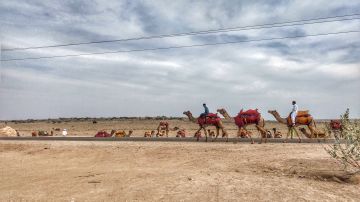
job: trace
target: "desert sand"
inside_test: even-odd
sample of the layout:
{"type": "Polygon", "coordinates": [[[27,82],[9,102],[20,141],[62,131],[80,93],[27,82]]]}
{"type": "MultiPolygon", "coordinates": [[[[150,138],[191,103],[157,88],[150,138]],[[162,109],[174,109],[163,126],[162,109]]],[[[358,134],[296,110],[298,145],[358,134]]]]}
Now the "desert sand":
{"type": "Polygon", "coordinates": [[[237,143],[195,143],[153,142],[59,142],[49,141],[43,142],[29,141],[25,142],[9,141],[0,141],[0,181],[0,201],[123,201],[127,200],[132,201],[254,201],[258,200],[267,201],[357,201],[360,197],[360,186],[356,182],[357,178],[349,182],[340,181],[336,178],[329,178],[324,173],[340,172],[342,167],[328,156],[321,144],[257,144],[237,143]]]}
{"type": "MultiPolygon", "coordinates": [[[[0,201],[160,201],[323,201],[357,201],[360,197],[359,177],[357,176],[345,180],[334,176],[343,176],[342,166],[332,159],[324,150],[324,144],[264,144],[195,142],[82,142],[60,141],[18,141],[0,140],[0,201]]],[[[134,130],[134,136],[142,136],[145,131],[155,129],[160,120],[98,120],[95,125],[90,121],[70,121],[62,122],[40,121],[20,123],[16,122],[6,122],[10,126],[18,131],[23,136],[29,136],[32,130],[50,130],[54,128],[67,128],[70,136],[93,136],[100,129],[134,130]]],[[[186,128],[190,137],[198,126],[185,119],[179,120],[168,120],[171,127],[186,128]]],[[[274,122],[267,122],[267,129],[274,127],[285,133],[286,127],[274,122]]],[[[230,122],[224,123],[232,138],[236,133],[236,126],[230,122]]],[[[175,136],[176,132],[171,130],[170,136],[175,136]]],[[[319,127],[323,127],[323,123],[318,123],[319,127]]],[[[254,126],[248,128],[254,131],[254,126]]],[[[60,131],[54,133],[60,135],[60,131]]]]}

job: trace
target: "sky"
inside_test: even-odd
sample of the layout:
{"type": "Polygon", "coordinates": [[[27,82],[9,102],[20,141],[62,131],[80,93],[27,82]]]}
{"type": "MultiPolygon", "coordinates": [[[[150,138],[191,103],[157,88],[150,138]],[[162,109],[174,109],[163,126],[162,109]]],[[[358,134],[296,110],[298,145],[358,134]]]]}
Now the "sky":
{"type": "MultiPolygon", "coordinates": [[[[360,118],[360,33],[355,33],[281,40],[273,40],[223,45],[163,50],[45,59],[14,61],[1,61],[0,66],[0,120],[70,117],[168,116],[183,116],[182,111],[189,110],[198,115],[203,111],[202,103],[206,102],[212,112],[221,107],[226,109],[233,117],[242,109],[258,108],[266,120],[274,118],[266,111],[276,109],[284,117],[291,111],[291,101],[296,100],[300,109],[308,109],[314,117],[319,119],[336,118],[349,107],[351,117],[360,118]]],[[[265,0],[261,1],[221,0],[198,1],[184,0],[179,1],[167,0],[146,1],[120,0],[79,0],[47,1],[39,0],[27,1],[15,0],[7,1],[0,1],[0,41],[1,49],[28,47],[129,38],[246,26],[354,14],[360,14],[360,1],[296,0],[265,0]]],[[[247,40],[352,31],[360,31],[360,19],[347,21],[252,30],[245,30],[190,36],[96,44],[16,51],[1,51],[1,60],[18,58],[50,56],[165,47],[247,40]]]]}

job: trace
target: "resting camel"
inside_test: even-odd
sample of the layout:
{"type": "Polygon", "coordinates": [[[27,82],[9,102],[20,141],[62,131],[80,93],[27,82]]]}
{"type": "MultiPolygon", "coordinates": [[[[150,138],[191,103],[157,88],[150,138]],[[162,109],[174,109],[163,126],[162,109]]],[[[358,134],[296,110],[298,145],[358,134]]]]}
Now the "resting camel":
{"type": "Polygon", "coordinates": [[[322,138],[326,138],[327,136],[327,135],[324,131],[320,131],[316,130],[314,133],[314,135],[311,135],[313,134],[307,132],[305,128],[299,128],[299,129],[306,137],[311,138],[315,138],[315,136],[318,137],[322,138]]]}
{"type": "Polygon", "coordinates": [[[250,138],[252,134],[252,132],[244,129],[245,128],[241,128],[238,132],[237,137],[240,138],[238,137],[243,138],[250,138]]]}
{"type": "MultiPolygon", "coordinates": [[[[308,112],[309,111],[298,111],[298,113],[296,119],[296,126],[301,125],[307,125],[311,133],[311,137],[314,137],[316,125],[313,118],[308,112]]],[[[282,118],[276,110],[269,110],[268,113],[272,114],[278,122],[285,124],[288,126],[288,132],[284,141],[285,142],[287,142],[288,137],[291,131],[291,130],[295,129],[292,125],[292,123],[290,115],[286,118],[282,118]]],[[[295,130],[297,137],[298,135],[299,141],[300,143],[301,141],[301,139],[299,135],[296,130],[295,130]]]]}
{"type": "Polygon", "coordinates": [[[206,130],[208,131],[209,137],[215,137],[215,132],[210,130],[211,129],[206,130]]]}
{"type": "Polygon", "coordinates": [[[202,131],[197,131],[194,135],[193,137],[201,138],[202,137],[201,132],[202,131]]]}
{"type": "Polygon", "coordinates": [[[222,108],[217,110],[217,113],[218,112],[224,116],[225,120],[230,120],[235,122],[235,123],[238,127],[237,137],[249,137],[251,140],[252,145],[254,142],[251,136],[251,133],[244,133],[242,130],[248,131],[245,128],[249,125],[255,124],[255,126],[260,134],[261,140],[259,143],[262,143],[263,139],[264,136],[265,138],[265,142],[267,142],[267,138],[266,131],[264,128],[265,126],[265,122],[260,113],[255,110],[250,110],[243,112],[243,110],[241,110],[239,114],[235,117],[234,118],[230,117],[230,116],[224,108],[222,108]]]}
{"type": "Polygon", "coordinates": [[[153,130],[151,131],[147,131],[144,133],[144,137],[151,137],[155,135],[155,131],[153,130]]]}
{"type": "Polygon", "coordinates": [[[186,137],[186,133],[185,129],[182,129],[178,131],[176,137],[180,137],[185,138],[186,137]]]}
{"type": "MultiPolygon", "coordinates": [[[[206,140],[206,142],[208,138],[206,128],[209,126],[215,126],[216,128],[216,135],[214,141],[216,140],[219,134],[220,128],[222,132],[222,137],[226,137],[226,141],[228,141],[228,135],[226,131],[220,118],[215,114],[210,113],[204,117],[198,117],[197,119],[193,117],[192,113],[190,111],[186,111],[182,113],[185,114],[189,119],[191,121],[195,123],[198,123],[199,127],[199,129],[194,133],[197,134],[202,130],[204,131],[206,140]]],[[[195,135],[197,136],[197,140],[198,142],[200,137],[199,135],[195,135]]]]}
{"type": "Polygon", "coordinates": [[[32,136],[53,136],[53,133],[50,133],[50,135],[47,131],[43,131],[42,130],[38,131],[32,131],[31,135],[32,133],[32,136]]]}
{"type": "Polygon", "coordinates": [[[125,130],[119,131],[112,130],[111,132],[111,136],[114,137],[121,138],[126,137],[130,137],[132,135],[133,131],[134,130],[129,130],[128,134],[125,133],[127,132],[123,131],[125,130]]]}
{"type": "Polygon", "coordinates": [[[281,132],[279,130],[278,132],[276,128],[274,128],[272,129],[274,134],[274,138],[281,138],[282,136],[281,132]]]}

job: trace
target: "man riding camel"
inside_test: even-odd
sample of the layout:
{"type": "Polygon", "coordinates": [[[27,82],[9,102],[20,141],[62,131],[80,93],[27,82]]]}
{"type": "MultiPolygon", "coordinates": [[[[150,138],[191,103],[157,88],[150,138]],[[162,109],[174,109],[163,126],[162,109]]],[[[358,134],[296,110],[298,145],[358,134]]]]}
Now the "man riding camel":
{"type": "Polygon", "coordinates": [[[293,104],[292,110],[290,114],[292,122],[292,126],[295,126],[296,122],[296,118],[298,111],[298,104],[297,106],[296,101],[292,101],[292,106],[293,104]]]}
{"type": "Polygon", "coordinates": [[[202,113],[201,112],[200,117],[204,117],[208,115],[209,114],[209,110],[207,106],[206,107],[206,103],[203,103],[204,111],[204,113],[202,113]]]}

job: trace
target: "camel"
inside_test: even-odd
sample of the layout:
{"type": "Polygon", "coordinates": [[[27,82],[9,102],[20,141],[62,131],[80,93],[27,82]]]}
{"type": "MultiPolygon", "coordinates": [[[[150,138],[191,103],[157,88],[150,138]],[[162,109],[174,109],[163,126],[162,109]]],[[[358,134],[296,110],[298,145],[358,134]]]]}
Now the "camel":
{"type": "Polygon", "coordinates": [[[278,132],[276,128],[274,128],[272,129],[274,134],[274,138],[281,138],[282,136],[281,132],[279,130],[278,132]]]}
{"type": "MultiPolygon", "coordinates": [[[[314,137],[316,125],[313,118],[308,112],[309,111],[298,111],[298,114],[296,118],[296,126],[301,125],[307,125],[311,133],[311,137],[314,137]]],[[[283,141],[286,142],[287,142],[288,137],[291,132],[294,130],[299,139],[299,142],[301,142],[301,139],[294,126],[292,126],[292,123],[290,115],[286,118],[282,118],[276,110],[269,110],[268,113],[272,114],[279,123],[282,123],[287,125],[288,127],[288,132],[285,140],[283,141]]]]}
{"type": "Polygon", "coordinates": [[[313,134],[307,132],[306,129],[301,127],[301,128],[298,129],[307,137],[310,138],[315,138],[315,136],[318,137],[322,138],[326,138],[327,136],[327,135],[324,131],[320,131],[316,130],[314,133],[314,135],[311,135],[313,134]]]}
{"type": "Polygon", "coordinates": [[[331,120],[329,126],[329,131],[330,135],[332,133],[334,133],[334,136],[340,136],[342,139],[343,135],[343,132],[342,134],[343,127],[341,121],[342,120],[331,120]]]}
{"type": "Polygon", "coordinates": [[[201,138],[202,137],[201,132],[202,131],[197,131],[194,135],[193,137],[196,138],[194,137],[201,138]]]}
{"type": "Polygon", "coordinates": [[[268,130],[265,132],[267,133],[262,135],[264,136],[265,134],[266,138],[273,138],[273,136],[270,130],[268,130]]]}
{"type": "Polygon", "coordinates": [[[243,130],[247,131],[246,128],[249,125],[255,124],[255,126],[257,130],[260,134],[261,140],[259,143],[263,143],[263,137],[265,137],[265,142],[267,142],[267,137],[265,128],[265,122],[262,116],[257,112],[257,108],[256,110],[249,110],[245,112],[242,109],[240,112],[236,117],[232,118],[227,112],[224,108],[222,108],[217,110],[217,112],[218,112],[224,116],[225,120],[234,121],[235,121],[235,123],[238,127],[237,137],[249,137],[251,140],[252,145],[254,142],[251,135],[252,133],[247,132],[243,132],[243,130]],[[256,121],[248,121],[248,117],[243,117],[242,114],[247,112],[249,111],[256,111],[258,115],[258,116],[256,121]]]}
{"type": "Polygon", "coordinates": [[[191,112],[190,111],[186,111],[182,113],[185,115],[189,118],[189,120],[195,123],[198,123],[199,127],[199,129],[195,132],[196,138],[197,136],[197,141],[199,141],[200,136],[196,134],[202,130],[204,131],[206,140],[207,142],[208,138],[208,137],[206,129],[209,126],[215,126],[216,128],[216,134],[215,139],[211,140],[214,141],[217,139],[220,129],[222,132],[222,137],[226,137],[226,141],[228,141],[228,135],[226,131],[220,118],[215,114],[209,114],[204,117],[194,118],[191,112]]]}
{"type": "Polygon", "coordinates": [[[47,131],[43,131],[41,130],[39,131],[32,131],[31,135],[32,133],[32,136],[53,136],[53,133],[49,134],[47,131]]]}
{"type": "Polygon", "coordinates": [[[210,130],[211,129],[206,130],[208,131],[209,137],[215,137],[215,132],[210,130]]]}
{"type": "Polygon", "coordinates": [[[133,131],[134,130],[129,130],[128,134],[126,134],[126,132],[124,130],[120,131],[112,130],[111,132],[111,136],[114,137],[121,138],[126,137],[130,137],[132,135],[133,131]]]}
{"type": "Polygon", "coordinates": [[[158,126],[157,129],[156,137],[167,135],[165,136],[168,137],[169,131],[169,124],[170,123],[161,121],[158,126]]]}
{"type": "Polygon", "coordinates": [[[186,133],[185,129],[182,129],[178,131],[176,137],[180,137],[185,138],[186,137],[186,133]]]}
{"type": "Polygon", "coordinates": [[[147,131],[144,133],[144,137],[151,137],[155,135],[155,131],[153,130],[151,131],[147,131]]]}
{"type": "Polygon", "coordinates": [[[242,128],[238,131],[237,136],[239,138],[250,138],[252,136],[252,132],[244,129],[245,128],[242,128]]]}
{"type": "Polygon", "coordinates": [[[107,133],[105,130],[102,130],[98,131],[96,135],[93,137],[112,137],[112,134],[107,133]]]}

